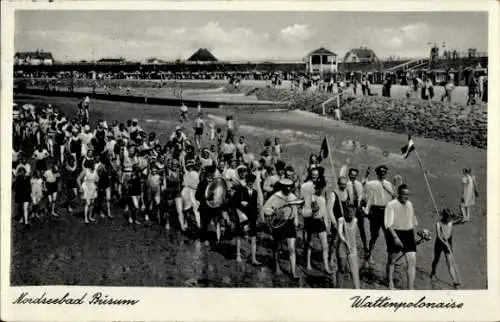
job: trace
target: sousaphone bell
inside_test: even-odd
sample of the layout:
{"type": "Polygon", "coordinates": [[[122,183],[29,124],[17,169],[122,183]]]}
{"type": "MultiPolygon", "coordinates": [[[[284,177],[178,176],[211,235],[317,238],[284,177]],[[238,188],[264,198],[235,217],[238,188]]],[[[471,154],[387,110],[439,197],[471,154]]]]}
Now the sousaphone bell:
{"type": "Polygon", "coordinates": [[[216,178],[211,182],[208,185],[205,191],[205,197],[207,204],[210,208],[219,208],[223,206],[226,202],[228,197],[228,187],[224,179],[220,178],[216,178]]]}

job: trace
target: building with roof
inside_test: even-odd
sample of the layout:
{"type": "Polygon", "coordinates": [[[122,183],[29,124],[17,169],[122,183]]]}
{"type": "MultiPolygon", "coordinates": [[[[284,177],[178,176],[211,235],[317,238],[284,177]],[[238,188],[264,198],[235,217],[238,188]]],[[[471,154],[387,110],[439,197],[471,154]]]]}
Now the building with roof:
{"type": "Polygon", "coordinates": [[[365,47],[361,47],[359,48],[355,48],[348,51],[345,55],[343,61],[344,63],[373,62],[378,62],[379,60],[373,50],[365,47]]]}
{"type": "Polygon", "coordinates": [[[192,55],[188,58],[187,62],[204,63],[216,62],[218,61],[216,57],[206,48],[200,48],[192,55]]]}
{"type": "Polygon", "coordinates": [[[323,47],[322,47],[311,52],[305,57],[306,67],[306,73],[315,74],[324,74],[333,73],[337,71],[338,67],[336,54],[323,47]]]}
{"type": "Polygon", "coordinates": [[[32,52],[16,52],[14,59],[14,65],[51,65],[54,63],[54,59],[52,53],[39,50],[32,52]]]}
{"type": "Polygon", "coordinates": [[[102,58],[97,61],[98,64],[113,65],[125,64],[126,63],[126,59],[122,57],[118,58],[102,58]]]}

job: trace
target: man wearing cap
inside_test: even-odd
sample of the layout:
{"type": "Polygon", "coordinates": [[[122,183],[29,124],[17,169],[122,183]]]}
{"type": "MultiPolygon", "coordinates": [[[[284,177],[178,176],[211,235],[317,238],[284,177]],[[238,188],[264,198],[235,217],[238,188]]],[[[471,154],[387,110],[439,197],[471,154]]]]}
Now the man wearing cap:
{"type": "Polygon", "coordinates": [[[184,150],[185,142],[187,140],[187,136],[182,132],[182,130],[181,126],[177,125],[175,128],[175,132],[170,136],[170,141],[171,143],[174,148],[180,145],[182,150],[184,150]]]}
{"type": "Polygon", "coordinates": [[[278,228],[271,228],[274,242],[273,251],[273,256],[275,264],[275,270],[276,274],[280,274],[281,272],[279,265],[279,258],[278,254],[281,243],[283,239],[286,239],[288,247],[292,278],[297,278],[296,269],[296,253],[295,249],[296,235],[296,228],[298,225],[298,210],[296,205],[290,205],[290,209],[285,210],[284,206],[286,206],[291,201],[297,200],[297,197],[290,191],[293,181],[288,179],[281,179],[279,182],[280,190],[273,194],[266,202],[263,207],[264,213],[269,223],[271,223],[272,218],[275,216],[281,216],[285,215],[284,211],[290,210],[288,219],[283,225],[278,228]]]}
{"type": "Polygon", "coordinates": [[[407,288],[412,291],[415,278],[416,262],[416,246],[414,228],[418,225],[412,202],[408,200],[410,192],[406,184],[403,184],[398,187],[398,197],[387,204],[384,215],[384,225],[387,233],[386,237],[388,254],[387,271],[389,288],[394,290],[394,283],[393,278],[395,262],[395,258],[399,252],[403,252],[407,263],[407,288]]]}
{"type": "Polygon", "coordinates": [[[369,216],[368,216],[370,224],[370,239],[367,257],[369,263],[373,263],[372,253],[375,245],[378,238],[380,229],[384,229],[384,214],[386,205],[392,200],[394,196],[392,184],[387,180],[385,179],[387,174],[388,168],[386,165],[380,165],[375,170],[377,176],[376,180],[368,181],[365,186],[367,207],[369,216]]]}

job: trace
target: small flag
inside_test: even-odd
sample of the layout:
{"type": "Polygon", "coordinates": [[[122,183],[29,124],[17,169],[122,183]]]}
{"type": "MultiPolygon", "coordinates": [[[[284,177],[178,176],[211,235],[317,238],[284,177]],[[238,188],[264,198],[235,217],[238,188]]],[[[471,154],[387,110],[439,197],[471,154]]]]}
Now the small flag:
{"type": "Polygon", "coordinates": [[[415,148],[414,143],[411,137],[412,136],[408,136],[408,144],[401,148],[401,151],[403,155],[404,159],[407,159],[409,155],[415,148]]]}
{"type": "Polygon", "coordinates": [[[322,142],[319,154],[322,159],[324,159],[328,158],[329,154],[329,151],[327,137],[325,136],[322,142]]]}

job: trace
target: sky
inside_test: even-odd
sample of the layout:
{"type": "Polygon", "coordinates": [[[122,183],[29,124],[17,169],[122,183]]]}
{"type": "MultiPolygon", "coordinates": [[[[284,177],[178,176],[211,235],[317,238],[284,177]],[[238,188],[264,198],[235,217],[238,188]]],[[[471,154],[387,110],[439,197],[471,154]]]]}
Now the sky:
{"type": "Polygon", "coordinates": [[[15,37],[14,44],[16,51],[32,51],[38,49],[52,52],[56,60],[74,60],[124,57],[131,60],[142,60],[152,57],[169,60],[186,59],[199,48],[207,48],[220,60],[291,60],[302,59],[309,52],[323,46],[341,57],[350,49],[363,46],[373,49],[378,57],[428,57],[430,43],[435,43],[441,47],[444,41],[447,48],[465,51],[471,46],[481,51],[488,51],[488,28],[487,13],[469,12],[316,12],[296,11],[292,12],[238,11],[64,11],[16,11],[15,20],[15,37]]]}

